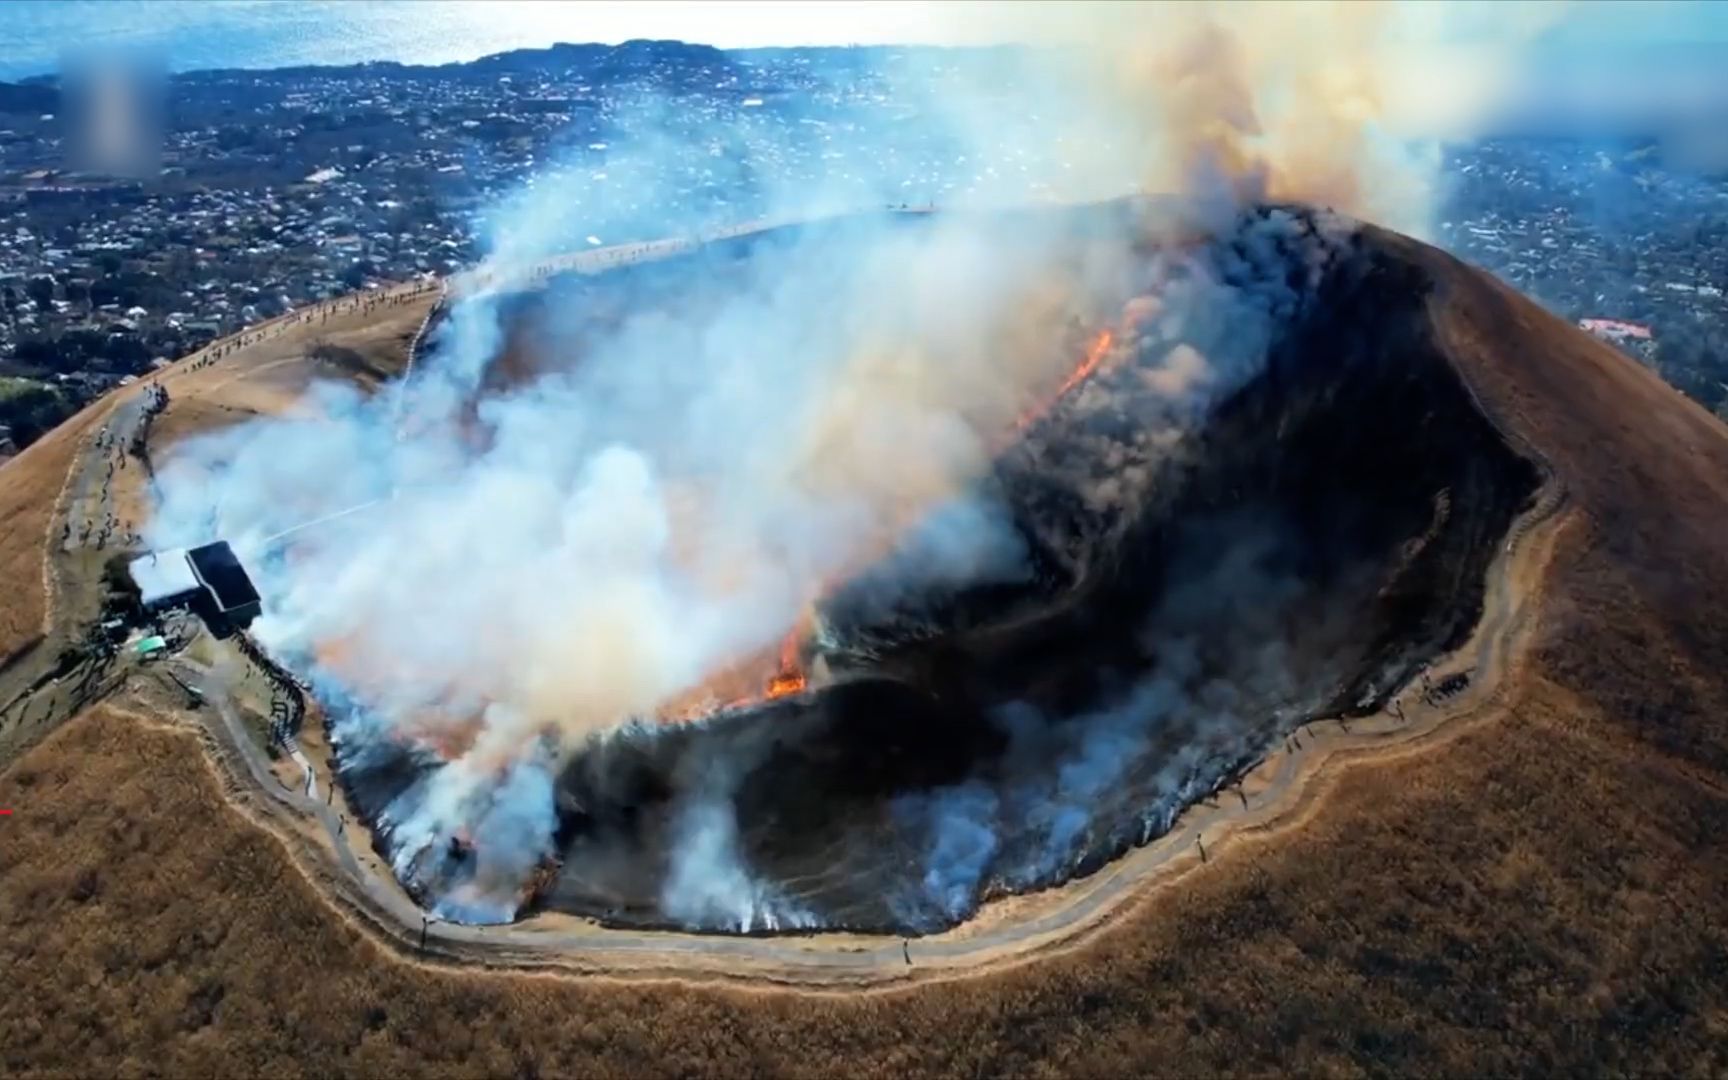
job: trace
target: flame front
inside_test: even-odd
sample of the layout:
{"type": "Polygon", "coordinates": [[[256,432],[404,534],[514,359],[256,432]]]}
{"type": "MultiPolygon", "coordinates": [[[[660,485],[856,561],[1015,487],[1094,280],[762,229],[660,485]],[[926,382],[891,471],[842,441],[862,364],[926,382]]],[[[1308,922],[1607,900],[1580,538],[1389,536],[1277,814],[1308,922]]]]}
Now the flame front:
{"type": "Polygon", "coordinates": [[[1114,342],[1114,332],[1106,328],[1097,335],[1079,366],[1073,371],[1053,395],[1052,403],[1059,400],[1096,370],[1114,342]]]}
{"type": "Polygon", "coordinates": [[[772,700],[803,691],[809,683],[801,665],[799,656],[803,637],[807,632],[810,620],[806,615],[787,635],[782,641],[779,653],[779,666],[777,671],[768,681],[765,691],[766,700],[772,700]]]}
{"type": "MultiPolygon", "coordinates": [[[[662,707],[657,714],[662,721],[674,723],[694,721],[704,716],[790,696],[809,689],[810,679],[801,662],[802,650],[814,627],[814,604],[810,604],[784,637],[772,657],[759,653],[724,669],[662,707]]],[[[1107,328],[1096,333],[1081,358],[1052,394],[1022,414],[1011,429],[1017,435],[1048,413],[1062,399],[1101,367],[1117,338],[1114,330],[1107,328]]],[[[826,583],[818,594],[828,591],[826,583]]]]}
{"type": "Polygon", "coordinates": [[[1072,370],[1055,392],[1046,399],[1023,412],[1017,420],[1013,429],[1015,433],[1023,432],[1049,412],[1068,393],[1095,372],[1106,356],[1114,343],[1115,334],[1113,330],[1106,328],[1096,335],[1077,366],[1072,370]]]}
{"type": "Polygon", "coordinates": [[[809,680],[800,660],[802,649],[814,626],[813,606],[807,608],[772,653],[763,650],[716,673],[658,710],[658,719],[668,723],[686,723],[713,714],[749,706],[799,693],[809,687],[809,680]]]}

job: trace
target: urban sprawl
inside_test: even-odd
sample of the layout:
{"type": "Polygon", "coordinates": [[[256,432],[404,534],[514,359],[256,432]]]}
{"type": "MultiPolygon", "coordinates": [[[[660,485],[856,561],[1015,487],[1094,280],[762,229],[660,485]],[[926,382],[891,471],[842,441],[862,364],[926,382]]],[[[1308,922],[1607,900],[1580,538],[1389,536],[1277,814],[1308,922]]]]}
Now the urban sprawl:
{"type": "MultiPolygon", "coordinates": [[[[254,323],[360,288],[449,274],[481,256],[489,209],[548,191],[549,241],[606,245],[755,220],[803,189],[831,202],[938,204],[979,196],[1048,193],[1085,159],[1054,117],[1039,116],[1036,89],[1004,86],[991,148],[921,121],[940,111],[944,85],[1000,58],[992,50],[792,49],[729,52],[663,41],[617,46],[556,46],[433,68],[392,65],[187,73],[167,80],[162,91],[165,118],[146,170],[94,172],[79,161],[64,89],[55,78],[0,85],[0,457],[16,452],[97,394],[254,323]]],[[[1452,147],[1447,159],[1448,205],[1438,240],[1645,362],[1706,407],[1728,417],[1728,181],[1666,168],[1656,143],[1522,137],[1452,147]]]]}

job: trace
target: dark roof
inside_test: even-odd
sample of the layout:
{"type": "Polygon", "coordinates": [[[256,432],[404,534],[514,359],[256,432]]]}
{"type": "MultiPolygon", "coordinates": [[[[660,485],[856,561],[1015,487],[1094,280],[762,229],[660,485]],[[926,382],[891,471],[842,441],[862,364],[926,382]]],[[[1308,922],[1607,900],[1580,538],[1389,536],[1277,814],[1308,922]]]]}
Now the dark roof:
{"type": "Polygon", "coordinates": [[[189,550],[188,556],[198,577],[209,587],[222,611],[231,611],[260,603],[260,596],[235,553],[226,541],[218,541],[189,550]]]}

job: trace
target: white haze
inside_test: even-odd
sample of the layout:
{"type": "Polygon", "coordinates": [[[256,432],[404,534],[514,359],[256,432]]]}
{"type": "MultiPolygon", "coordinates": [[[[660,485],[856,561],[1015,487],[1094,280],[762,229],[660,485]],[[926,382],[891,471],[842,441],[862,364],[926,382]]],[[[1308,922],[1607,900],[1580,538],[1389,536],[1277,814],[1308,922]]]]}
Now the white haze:
{"type": "MultiPolygon", "coordinates": [[[[742,266],[726,304],[636,313],[568,363],[484,398],[475,421],[462,412],[501,347],[499,296],[479,292],[460,301],[415,380],[400,429],[392,393],[370,400],[338,385],[312,390],[312,419],[262,418],[180,447],[162,474],[165,496],[148,534],[156,547],[227,537],[251,560],[267,607],[255,631],[268,650],[314,676],[336,710],[335,737],[357,761],[372,747],[456,745],[452,761],[420,778],[385,812],[399,874],[461,834],[476,841],[476,878],[435,901],[446,916],[484,922],[513,916],[523,880],[552,851],[553,774],[567,754],[630,719],[648,717],[722,667],[774,645],[827,583],[859,569],[937,509],[943,574],[1015,574],[1017,547],[996,510],[968,493],[1014,418],[1062,379],[1078,358],[1070,320],[1094,327],[1113,318],[1136,278],[1127,238],[1077,251],[1072,237],[1025,228],[1008,244],[959,213],[915,231],[855,225],[854,261],[837,265],[830,247],[781,246],[742,266]],[[284,557],[267,556],[261,541],[289,527],[380,497],[384,504],[303,534],[284,557]]],[[[1398,76],[1376,60],[1378,15],[1354,5],[1305,10],[1305,17],[1161,5],[1090,11],[1084,49],[998,56],[981,74],[906,92],[920,107],[883,140],[930,139],[967,159],[965,197],[977,204],[1102,197],[1140,187],[1186,196],[1190,225],[1265,196],[1316,200],[1420,230],[1432,205],[1434,147],[1401,142],[1379,122],[1398,76]]],[[[726,119],[704,129],[674,102],[636,101],[630,143],[610,150],[603,181],[587,163],[552,167],[496,208],[487,225],[492,266],[508,271],[585,245],[586,236],[675,235],[739,219],[724,205],[691,206],[658,179],[718,146],[736,149],[765,195],[749,216],[793,221],[820,211],[906,201],[906,175],[849,169],[815,184],[777,185],[773,143],[740,141],[726,119]]],[[[667,885],[665,911],[694,925],[757,927],[778,916],[739,855],[730,807],[692,797],[667,885]]],[[[1202,357],[1186,354],[1164,374],[1170,394],[1213,383],[1202,357]]],[[[978,837],[955,850],[978,858],[978,837]]]]}

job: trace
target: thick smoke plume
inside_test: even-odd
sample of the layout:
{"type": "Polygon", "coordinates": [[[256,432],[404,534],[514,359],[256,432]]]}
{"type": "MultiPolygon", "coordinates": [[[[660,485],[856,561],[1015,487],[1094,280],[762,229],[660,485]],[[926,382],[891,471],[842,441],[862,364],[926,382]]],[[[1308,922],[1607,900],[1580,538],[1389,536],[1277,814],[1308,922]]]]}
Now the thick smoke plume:
{"type": "MultiPolygon", "coordinates": [[[[1023,419],[1046,407],[1104,328],[1214,317],[1160,294],[1144,245],[1219,223],[1262,198],[1311,200],[1411,228],[1424,224],[1433,194],[1431,149],[1383,123],[1396,96],[1378,49],[1398,13],[1381,5],[1213,7],[1086,7],[1051,48],[886,66],[877,73],[909,107],[874,130],[835,115],[820,92],[775,106],[809,114],[775,135],[743,111],[701,114],[682,101],[635,96],[609,106],[610,140],[570,155],[493,209],[485,271],[468,280],[410,384],[369,399],[341,385],[318,386],[297,419],[260,419],[177,448],[150,538],[159,547],[228,537],[256,570],[267,607],[256,633],[273,653],[313,677],[329,707],[343,769],[360,772],[406,752],[418,771],[377,817],[397,872],[448,917],[485,922],[513,917],[529,881],[556,853],[555,773],[568,756],[626,723],[723,703],[702,698],[711,679],[772,652],[824,594],[916,536],[940,557],[917,560],[918,588],[1024,574],[1022,542],[977,483],[1023,419]],[[604,243],[693,235],[750,221],[794,221],[840,210],[932,201],[945,211],[914,229],[881,213],[783,233],[724,266],[724,290],[694,272],[676,301],[622,311],[604,325],[552,318],[528,341],[514,334],[506,282],[527,282],[538,260],[604,243]],[[983,208],[1118,195],[1137,190],[1176,197],[1112,236],[1076,235],[1058,214],[1027,216],[1006,228],[983,208]],[[376,499],[376,507],[272,542],[280,532],[376,499]],[[794,175],[782,163],[815,159],[829,166],[794,175]]],[[[694,782],[676,827],[685,839],[667,872],[663,909],[691,925],[755,928],[803,921],[743,865],[726,790],[694,782]]],[[[1045,801],[1053,860],[1136,729],[1107,722],[1070,754],[1045,801]]],[[[996,841],[966,824],[995,811],[995,793],[964,787],[927,797],[946,823],[933,842],[939,859],[981,874],[996,841]]],[[[1212,399],[1252,376],[1258,341],[1222,365],[1189,345],[1146,378],[1168,400],[1212,399]]],[[[944,907],[968,903],[945,870],[929,883],[944,907]]],[[[1117,503],[1140,495],[1120,476],[1087,497],[1117,503]]],[[[1163,691],[1153,686],[1129,696],[1136,716],[1163,691]]]]}
{"type": "Polygon", "coordinates": [[[1110,146],[1111,166],[1124,162],[1147,191],[1185,191],[1220,208],[1264,198],[1315,203],[1425,237],[1430,231],[1438,195],[1441,139],[1467,137],[1501,107],[1530,44],[1559,21],[1566,9],[1556,3],[1436,4],[1357,0],[1298,2],[1178,3],[1077,3],[1040,11],[1037,5],[1003,5],[1001,17],[1062,45],[1056,77],[1075,87],[1096,146],[1110,146]]]}

